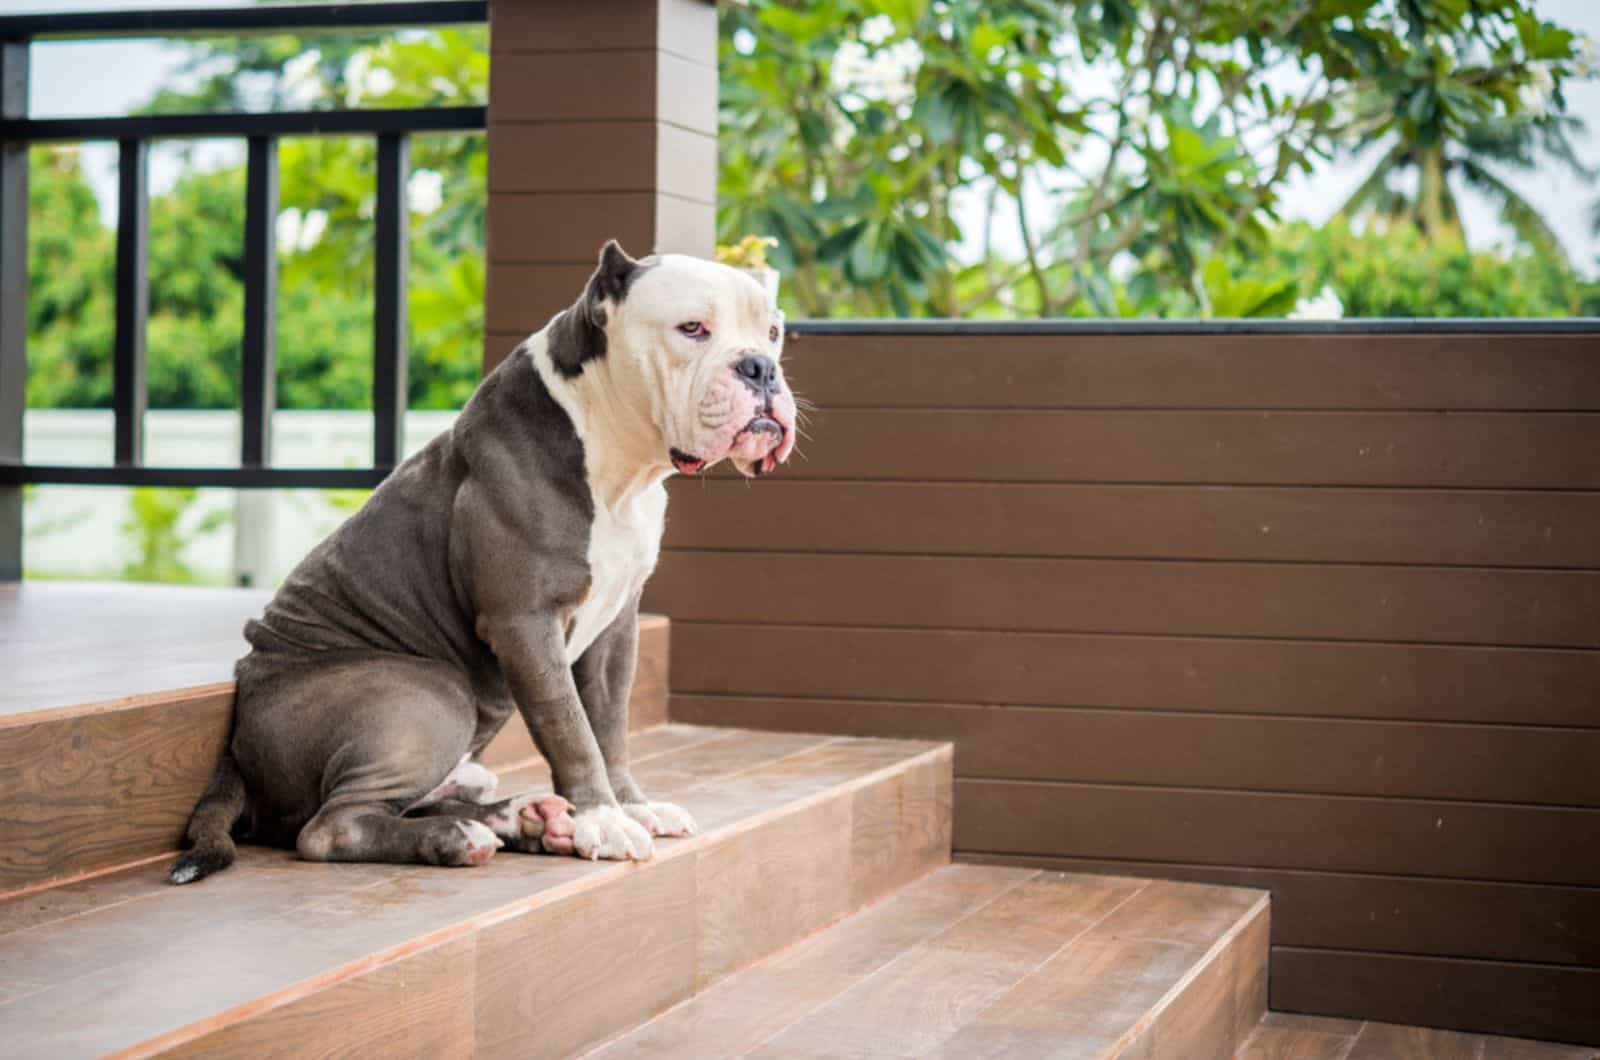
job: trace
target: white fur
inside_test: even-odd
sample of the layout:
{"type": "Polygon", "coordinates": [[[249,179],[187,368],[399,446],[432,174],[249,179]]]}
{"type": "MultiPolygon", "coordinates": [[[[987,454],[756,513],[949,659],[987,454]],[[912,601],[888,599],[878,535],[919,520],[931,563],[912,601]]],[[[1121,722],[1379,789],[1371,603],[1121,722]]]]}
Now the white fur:
{"type": "Polygon", "coordinates": [[[456,826],[473,850],[480,850],[486,847],[492,850],[498,850],[504,846],[504,842],[487,826],[480,822],[472,820],[457,820],[456,826]]]}
{"type": "Polygon", "coordinates": [[[566,647],[568,664],[575,662],[639,592],[657,562],[667,500],[664,481],[671,469],[668,462],[644,460],[641,446],[603,416],[593,416],[576,381],[566,380],[550,363],[546,339],[540,333],[532,342],[534,360],[548,390],[570,417],[583,444],[594,515],[587,552],[590,580],[589,591],[575,612],[566,647]]]}
{"type": "Polygon", "coordinates": [[[692,835],[698,830],[691,814],[675,804],[662,802],[621,803],[622,811],[636,821],[654,837],[680,837],[692,835]]]}
{"type": "Polygon", "coordinates": [[[573,843],[576,854],[581,858],[615,860],[623,859],[648,860],[653,856],[653,843],[647,830],[616,806],[604,805],[575,815],[573,843]]]}
{"type": "Polygon", "coordinates": [[[739,270],[689,257],[664,254],[642,271],[624,300],[606,311],[607,352],[570,379],[554,368],[546,331],[534,335],[528,345],[545,387],[570,418],[582,443],[594,514],[587,550],[591,586],[573,617],[566,648],[567,663],[575,662],[638,594],[657,562],[667,500],[664,481],[674,470],[670,454],[674,447],[710,465],[729,457],[747,474],[769,454],[785,460],[793,446],[794,399],[785,385],[773,402],[773,414],[788,432],[781,443],[770,435],[741,433],[757,411],[756,400],[734,374],[733,365],[749,354],[765,354],[777,362],[782,352],[781,316],[762,287],[739,270]],[[687,321],[701,321],[711,337],[698,342],[677,330],[687,321]]]}

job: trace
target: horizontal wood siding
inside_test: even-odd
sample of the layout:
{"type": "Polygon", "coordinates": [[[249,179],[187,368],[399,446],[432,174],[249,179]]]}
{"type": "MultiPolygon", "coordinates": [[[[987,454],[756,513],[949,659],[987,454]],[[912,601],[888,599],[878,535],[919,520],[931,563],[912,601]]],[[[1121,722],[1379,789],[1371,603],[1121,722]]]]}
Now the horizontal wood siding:
{"type": "Polygon", "coordinates": [[[693,722],[950,740],[956,745],[955,845],[960,858],[1268,887],[1274,893],[1272,1007],[1600,1044],[1600,338],[1585,334],[1029,335],[806,334],[802,324],[786,358],[797,390],[817,403],[799,457],[772,479],[749,484],[725,475],[674,482],[665,552],[646,604],[674,618],[672,716],[693,722]]]}

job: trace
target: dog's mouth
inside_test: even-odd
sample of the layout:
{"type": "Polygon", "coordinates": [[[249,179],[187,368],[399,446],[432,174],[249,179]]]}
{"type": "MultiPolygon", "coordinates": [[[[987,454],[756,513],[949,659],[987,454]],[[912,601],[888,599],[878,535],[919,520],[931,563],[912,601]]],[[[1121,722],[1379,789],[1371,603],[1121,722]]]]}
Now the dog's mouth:
{"type": "Polygon", "coordinates": [[[696,474],[705,467],[705,461],[675,448],[670,448],[669,455],[673,466],[680,474],[696,474]]]}
{"type": "MultiPolygon", "coordinates": [[[[735,434],[726,454],[740,472],[746,475],[760,476],[772,472],[778,464],[777,453],[787,437],[787,428],[766,410],[758,413],[735,434]]],[[[698,474],[708,466],[708,460],[674,447],[669,450],[670,461],[678,473],[688,475],[698,474]]]]}

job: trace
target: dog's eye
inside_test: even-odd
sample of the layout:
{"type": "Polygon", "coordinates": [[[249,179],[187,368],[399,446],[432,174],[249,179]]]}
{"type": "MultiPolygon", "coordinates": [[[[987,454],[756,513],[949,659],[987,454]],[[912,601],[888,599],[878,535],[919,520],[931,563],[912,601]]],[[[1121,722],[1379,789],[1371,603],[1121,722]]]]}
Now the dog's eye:
{"type": "Polygon", "coordinates": [[[677,330],[684,335],[697,340],[709,338],[710,332],[701,321],[691,321],[678,325],[677,330]]]}
{"type": "Polygon", "coordinates": [[[775,324],[771,326],[769,333],[769,341],[776,343],[780,336],[780,328],[775,324]]]}

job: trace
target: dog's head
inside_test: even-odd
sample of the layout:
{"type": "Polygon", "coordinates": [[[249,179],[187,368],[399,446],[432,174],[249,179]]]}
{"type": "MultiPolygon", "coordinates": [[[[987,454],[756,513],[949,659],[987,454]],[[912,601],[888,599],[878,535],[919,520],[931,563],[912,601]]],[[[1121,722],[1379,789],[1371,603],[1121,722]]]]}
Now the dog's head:
{"type": "Polygon", "coordinates": [[[551,363],[568,378],[591,372],[601,376],[618,406],[653,430],[665,458],[681,473],[694,474],[727,457],[745,475],[765,474],[787,459],[795,445],[796,402],[780,367],[784,335],[783,317],[762,285],[744,271],[696,258],[669,254],[634,260],[614,241],[607,243],[582,298],[549,325],[551,363]]]}

